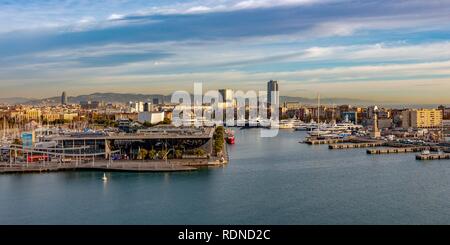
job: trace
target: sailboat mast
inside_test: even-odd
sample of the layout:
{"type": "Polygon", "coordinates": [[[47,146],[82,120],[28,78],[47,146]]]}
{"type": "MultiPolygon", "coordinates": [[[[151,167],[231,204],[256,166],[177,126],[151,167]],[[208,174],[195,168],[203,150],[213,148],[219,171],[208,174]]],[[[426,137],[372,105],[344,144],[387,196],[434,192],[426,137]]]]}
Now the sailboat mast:
{"type": "Polygon", "coordinates": [[[320,93],[318,93],[318,100],[317,115],[317,122],[319,125],[320,121],[320,93]]]}
{"type": "Polygon", "coordinates": [[[336,118],[335,120],[334,116],[335,106],[336,106],[333,102],[333,110],[331,112],[332,116],[331,114],[331,119],[332,123],[336,124],[336,118]]]}

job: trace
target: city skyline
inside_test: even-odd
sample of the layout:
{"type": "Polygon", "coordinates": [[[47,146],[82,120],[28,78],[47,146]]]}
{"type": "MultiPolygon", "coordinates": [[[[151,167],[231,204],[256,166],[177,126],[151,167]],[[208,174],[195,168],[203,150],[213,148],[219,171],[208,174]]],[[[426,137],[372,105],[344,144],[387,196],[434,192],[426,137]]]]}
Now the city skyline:
{"type": "Polygon", "coordinates": [[[446,92],[450,90],[450,15],[450,4],[442,1],[382,1],[308,0],[256,1],[252,0],[190,1],[97,1],[93,3],[54,0],[45,3],[31,1],[27,3],[1,2],[2,14],[0,18],[0,98],[11,97],[43,98],[55,96],[65,90],[69,95],[88,94],[100,91],[108,92],[169,94],[176,90],[192,90],[193,82],[203,82],[208,89],[237,88],[244,90],[264,89],[266,81],[277,80],[281,83],[280,96],[314,97],[319,91],[324,97],[360,99],[397,103],[450,104],[450,99],[446,92]]]}

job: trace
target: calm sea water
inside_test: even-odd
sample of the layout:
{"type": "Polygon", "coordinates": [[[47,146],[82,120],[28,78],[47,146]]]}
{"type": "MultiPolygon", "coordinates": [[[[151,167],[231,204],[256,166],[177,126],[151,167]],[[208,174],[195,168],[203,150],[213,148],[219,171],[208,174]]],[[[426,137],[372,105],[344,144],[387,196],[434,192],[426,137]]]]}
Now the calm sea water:
{"type": "Polygon", "coordinates": [[[301,132],[281,131],[277,138],[260,138],[258,129],[236,130],[237,144],[229,148],[231,162],[225,167],[186,173],[107,173],[110,181],[102,183],[103,172],[69,172],[17,175],[0,175],[0,224],[7,224],[450,224],[450,161],[419,162],[410,154],[368,156],[363,149],[329,151],[326,146],[310,146],[298,143],[305,134],[301,132]]]}

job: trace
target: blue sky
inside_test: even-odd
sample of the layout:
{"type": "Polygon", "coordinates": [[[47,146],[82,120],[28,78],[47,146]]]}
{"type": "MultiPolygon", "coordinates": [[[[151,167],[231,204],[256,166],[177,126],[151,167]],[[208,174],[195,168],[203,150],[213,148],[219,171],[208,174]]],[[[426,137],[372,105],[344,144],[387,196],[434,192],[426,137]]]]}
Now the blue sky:
{"type": "Polygon", "coordinates": [[[354,98],[403,103],[450,103],[450,1],[385,0],[267,0],[161,1],[125,0],[74,1],[64,0],[34,1],[0,0],[0,97],[24,96],[35,97],[55,96],[64,90],[73,95],[95,92],[111,92],[170,93],[175,90],[192,90],[194,82],[203,82],[205,89],[231,88],[264,90],[266,81],[272,79],[280,80],[281,95],[314,97],[318,91],[325,97],[354,98]]]}

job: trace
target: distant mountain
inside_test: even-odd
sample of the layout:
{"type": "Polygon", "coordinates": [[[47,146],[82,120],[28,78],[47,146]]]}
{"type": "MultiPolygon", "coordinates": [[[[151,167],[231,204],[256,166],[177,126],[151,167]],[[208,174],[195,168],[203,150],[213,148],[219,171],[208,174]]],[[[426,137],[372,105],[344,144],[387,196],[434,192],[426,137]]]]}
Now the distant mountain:
{"type": "MultiPolygon", "coordinates": [[[[93,94],[68,97],[69,103],[79,103],[82,101],[91,101],[123,103],[127,103],[131,101],[147,101],[152,102],[153,98],[158,98],[159,102],[170,102],[172,95],[150,94],[117,93],[93,93],[93,94]]],[[[338,105],[342,104],[365,105],[378,104],[374,101],[364,100],[344,98],[321,98],[321,104],[326,104],[330,105],[334,104],[338,105]]],[[[16,101],[12,98],[8,99],[3,99],[14,103],[12,104],[20,104],[18,103],[35,105],[42,104],[59,104],[62,98],[58,97],[54,97],[42,99],[34,99],[32,100],[24,98],[16,98],[16,101]]],[[[302,104],[314,105],[318,103],[316,98],[311,98],[287,96],[280,96],[280,103],[284,103],[286,101],[295,102],[299,102],[302,104]]],[[[0,99],[1,104],[2,99],[0,99]]]]}
{"type": "MultiPolygon", "coordinates": [[[[347,98],[321,98],[320,101],[321,104],[334,105],[332,104],[339,105],[345,104],[358,105],[367,105],[380,104],[380,102],[368,100],[364,100],[347,98]]],[[[280,103],[284,103],[285,101],[294,102],[299,102],[302,104],[314,105],[318,103],[318,102],[317,98],[291,97],[293,96],[280,96],[280,103]]]]}
{"type": "Polygon", "coordinates": [[[31,100],[29,98],[17,97],[11,97],[9,98],[0,98],[0,104],[3,104],[12,105],[26,103],[31,100]]]}
{"type": "MultiPolygon", "coordinates": [[[[166,101],[170,101],[170,96],[167,96],[159,94],[141,94],[123,93],[125,94],[119,93],[93,93],[93,94],[68,97],[68,103],[79,103],[82,101],[95,101],[104,102],[127,103],[131,101],[142,101],[146,102],[147,101],[152,102],[153,98],[158,98],[159,102],[166,101]]],[[[57,104],[61,102],[61,97],[53,97],[37,100],[30,100],[25,103],[27,104],[57,104]]]]}

